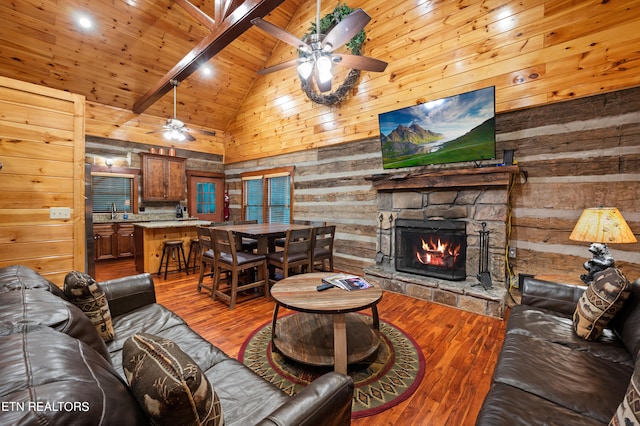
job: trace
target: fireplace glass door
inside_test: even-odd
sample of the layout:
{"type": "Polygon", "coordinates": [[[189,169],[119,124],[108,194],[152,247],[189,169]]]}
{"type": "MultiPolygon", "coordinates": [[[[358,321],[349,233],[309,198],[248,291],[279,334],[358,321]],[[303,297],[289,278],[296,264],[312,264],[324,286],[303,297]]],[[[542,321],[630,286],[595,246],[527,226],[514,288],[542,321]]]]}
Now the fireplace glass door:
{"type": "Polygon", "coordinates": [[[462,221],[444,220],[408,220],[398,219],[396,223],[395,267],[397,271],[451,280],[466,280],[466,223],[462,221]]]}

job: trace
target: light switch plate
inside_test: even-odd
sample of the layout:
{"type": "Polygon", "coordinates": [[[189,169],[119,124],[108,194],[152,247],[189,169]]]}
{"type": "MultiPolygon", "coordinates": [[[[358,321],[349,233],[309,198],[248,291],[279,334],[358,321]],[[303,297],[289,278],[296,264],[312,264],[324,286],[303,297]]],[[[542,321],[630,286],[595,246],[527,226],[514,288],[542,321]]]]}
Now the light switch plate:
{"type": "Polygon", "coordinates": [[[69,207],[50,207],[50,219],[70,219],[71,217],[71,212],[69,207]]]}

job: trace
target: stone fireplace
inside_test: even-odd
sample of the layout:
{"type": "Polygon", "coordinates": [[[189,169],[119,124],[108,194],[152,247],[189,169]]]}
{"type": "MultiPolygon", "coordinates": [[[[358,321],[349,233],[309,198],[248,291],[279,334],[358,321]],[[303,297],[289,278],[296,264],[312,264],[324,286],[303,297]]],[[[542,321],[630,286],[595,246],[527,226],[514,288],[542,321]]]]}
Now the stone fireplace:
{"type": "Polygon", "coordinates": [[[378,218],[378,254],[375,265],[365,269],[366,278],[388,290],[482,314],[503,317],[508,284],[506,268],[507,230],[509,211],[509,188],[518,166],[508,166],[454,170],[445,170],[428,173],[413,174],[409,173],[373,176],[371,180],[377,190],[378,218]],[[480,269],[485,269],[491,280],[490,286],[481,285],[479,278],[480,269]],[[480,245],[482,231],[487,247],[483,256],[480,245]]]}

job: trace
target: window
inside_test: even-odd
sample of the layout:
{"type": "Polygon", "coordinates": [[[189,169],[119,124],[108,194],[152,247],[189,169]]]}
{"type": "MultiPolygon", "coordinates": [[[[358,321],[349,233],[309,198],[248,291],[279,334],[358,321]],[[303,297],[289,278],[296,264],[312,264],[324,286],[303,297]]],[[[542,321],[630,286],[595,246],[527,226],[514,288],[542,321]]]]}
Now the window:
{"type": "Polygon", "coordinates": [[[212,182],[196,182],[196,213],[201,214],[213,214],[217,212],[216,197],[216,185],[212,182]]]}
{"type": "Polygon", "coordinates": [[[293,190],[292,180],[293,176],[293,168],[287,168],[285,169],[276,169],[267,171],[246,173],[241,175],[242,181],[243,200],[242,211],[244,220],[256,220],[260,223],[290,223],[291,213],[292,208],[291,203],[293,196],[292,192],[293,190]]]}
{"type": "Polygon", "coordinates": [[[92,173],[91,177],[92,181],[93,203],[93,207],[92,212],[99,213],[111,212],[112,203],[115,203],[116,207],[119,212],[133,212],[132,205],[132,200],[134,192],[133,187],[135,179],[134,175],[125,175],[105,173],[92,173]]]}

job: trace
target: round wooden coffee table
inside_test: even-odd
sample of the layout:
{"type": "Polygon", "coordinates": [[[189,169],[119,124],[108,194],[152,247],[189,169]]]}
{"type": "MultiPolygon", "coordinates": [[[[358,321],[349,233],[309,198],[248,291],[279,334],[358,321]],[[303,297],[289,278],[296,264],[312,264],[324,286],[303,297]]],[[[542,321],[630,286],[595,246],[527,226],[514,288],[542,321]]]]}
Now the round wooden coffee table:
{"type": "Polygon", "coordinates": [[[272,347],[288,357],[302,363],[321,366],[334,365],[334,370],[346,374],[348,364],[363,360],[375,352],[380,344],[377,305],[384,293],[379,286],[361,290],[348,291],[334,287],[320,292],[315,288],[322,283],[322,278],[335,274],[324,272],[295,275],[277,282],[271,289],[271,295],[275,301],[272,325],[272,347]],[[299,313],[278,318],[279,307],[285,307],[299,313]],[[372,311],[372,322],[365,316],[353,313],[370,307],[372,311]]]}

